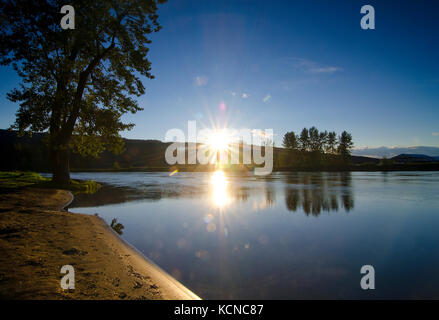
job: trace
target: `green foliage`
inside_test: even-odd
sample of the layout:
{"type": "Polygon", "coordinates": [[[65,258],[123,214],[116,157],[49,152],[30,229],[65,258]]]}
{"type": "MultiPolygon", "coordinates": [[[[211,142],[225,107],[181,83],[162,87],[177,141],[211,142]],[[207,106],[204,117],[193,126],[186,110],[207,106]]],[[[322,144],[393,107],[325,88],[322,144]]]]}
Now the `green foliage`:
{"type": "Polygon", "coordinates": [[[308,151],[310,147],[310,143],[309,132],[307,128],[303,128],[299,137],[299,146],[302,151],[308,151]]]}
{"type": "Polygon", "coordinates": [[[0,172],[0,188],[18,188],[25,187],[46,182],[50,182],[51,178],[45,178],[38,174],[33,172],[24,172],[17,171],[13,172],[0,172]]]}
{"type": "Polygon", "coordinates": [[[286,150],[280,154],[280,166],[308,168],[328,168],[331,166],[345,166],[350,157],[350,152],[353,147],[352,136],[344,130],[337,140],[336,132],[320,131],[314,126],[308,129],[304,127],[299,136],[295,135],[293,131],[286,133],[283,139],[283,145],[286,150]]]}
{"type": "MultiPolygon", "coordinates": [[[[133,128],[133,123],[124,123],[121,118],[126,112],[135,113],[142,109],[134,98],[146,93],[140,77],[152,79],[151,64],[147,58],[150,42],[149,35],[160,30],[157,13],[158,5],[164,0],[73,0],[68,3],[75,8],[75,30],[62,30],[60,26],[60,9],[66,2],[62,0],[31,1],[25,0],[6,0],[0,2],[0,65],[12,65],[22,80],[20,86],[7,94],[10,101],[21,103],[13,127],[21,132],[49,132],[51,149],[68,154],[70,148],[82,155],[96,156],[105,149],[117,152],[122,151],[122,140],[118,132],[133,128]]],[[[68,157],[61,157],[54,155],[55,165],[63,170],[68,169],[68,157]]]]}
{"type": "Polygon", "coordinates": [[[295,150],[298,148],[298,138],[294,132],[292,131],[286,133],[283,138],[283,146],[288,149],[295,150]]]}
{"type": "Polygon", "coordinates": [[[309,145],[310,151],[316,152],[320,153],[323,152],[326,141],[328,135],[327,131],[321,132],[315,127],[314,126],[309,129],[309,145]]]}
{"type": "Polygon", "coordinates": [[[12,172],[0,172],[0,188],[6,188],[4,189],[12,188],[35,187],[53,188],[66,189],[74,192],[83,193],[95,193],[101,186],[100,184],[92,180],[86,181],[69,180],[71,182],[67,185],[61,185],[53,182],[51,178],[46,178],[34,172],[26,171],[14,171],[12,172]]]}
{"type": "Polygon", "coordinates": [[[58,186],[61,188],[66,188],[74,192],[92,194],[98,191],[101,186],[100,184],[92,180],[83,181],[71,180],[70,179],[70,184],[66,186],[58,186]]]}
{"type": "Polygon", "coordinates": [[[120,166],[118,162],[116,160],[113,164],[113,169],[117,170],[120,169],[120,166]]]}
{"type": "Polygon", "coordinates": [[[336,132],[332,131],[327,134],[327,136],[325,148],[325,152],[329,154],[335,154],[337,150],[337,136],[336,132]]]}
{"type": "Polygon", "coordinates": [[[350,156],[351,150],[352,149],[354,145],[352,139],[352,135],[345,131],[343,131],[341,135],[339,137],[338,153],[345,159],[346,159],[350,156]]]}

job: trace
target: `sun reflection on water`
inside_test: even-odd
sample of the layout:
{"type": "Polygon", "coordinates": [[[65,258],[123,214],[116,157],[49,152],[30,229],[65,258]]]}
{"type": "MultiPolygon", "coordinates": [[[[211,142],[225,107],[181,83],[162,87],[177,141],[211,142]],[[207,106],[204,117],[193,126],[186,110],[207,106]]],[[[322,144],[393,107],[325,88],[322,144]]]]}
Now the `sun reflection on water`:
{"type": "Polygon", "coordinates": [[[228,194],[227,185],[228,184],[227,179],[223,171],[219,170],[218,170],[213,173],[211,177],[212,195],[212,200],[216,207],[223,207],[230,202],[230,198],[228,194]]]}

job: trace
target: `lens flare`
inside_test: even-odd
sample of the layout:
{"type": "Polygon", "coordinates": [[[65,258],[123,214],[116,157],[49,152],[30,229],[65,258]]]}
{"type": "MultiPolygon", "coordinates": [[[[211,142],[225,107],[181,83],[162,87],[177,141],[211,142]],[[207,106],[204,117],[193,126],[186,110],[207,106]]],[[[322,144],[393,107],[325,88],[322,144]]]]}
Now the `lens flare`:
{"type": "Polygon", "coordinates": [[[272,95],[268,94],[261,100],[265,103],[268,102],[271,98],[271,96],[272,95]]]}

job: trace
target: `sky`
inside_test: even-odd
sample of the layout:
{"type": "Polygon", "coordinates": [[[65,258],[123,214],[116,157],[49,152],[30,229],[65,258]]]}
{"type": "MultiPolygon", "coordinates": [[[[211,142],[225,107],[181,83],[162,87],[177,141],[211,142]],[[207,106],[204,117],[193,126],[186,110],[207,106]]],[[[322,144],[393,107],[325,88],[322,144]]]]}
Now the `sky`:
{"type": "MultiPolygon", "coordinates": [[[[274,129],[274,142],[279,146],[286,131],[300,132],[303,127],[315,126],[321,130],[347,131],[351,133],[356,147],[378,147],[439,146],[439,20],[438,15],[439,1],[283,1],[234,0],[230,1],[199,1],[173,0],[159,6],[159,20],[164,29],[151,36],[150,59],[155,80],[144,79],[146,94],[138,98],[139,104],[145,110],[136,114],[123,116],[125,120],[135,123],[134,129],[121,135],[127,138],[164,140],[167,130],[178,128],[186,132],[188,120],[196,120],[199,127],[224,126],[240,129],[274,129]],[[375,30],[362,30],[360,7],[366,4],[373,5],[375,12],[375,30]]],[[[20,80],[11,67],[0,67],[0,128],[8,128],[13,122],[18,105],[6,100],[6,93],[18,85],[20,80]]]]}

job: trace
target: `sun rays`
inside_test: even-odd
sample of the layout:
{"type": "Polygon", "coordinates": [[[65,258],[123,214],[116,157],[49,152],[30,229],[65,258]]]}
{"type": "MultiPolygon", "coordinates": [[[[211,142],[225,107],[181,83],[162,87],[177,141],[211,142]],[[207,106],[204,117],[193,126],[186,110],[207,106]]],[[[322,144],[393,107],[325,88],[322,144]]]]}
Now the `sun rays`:
{"type": "Polygon", "coordinates": [[[207,140],[207,144],[210,150],[214,152],[223,152],[228,150],[232,141],[230,135],[227,134],[226,129],[225,129],[217,131],[213,131],[207,140]]]}

